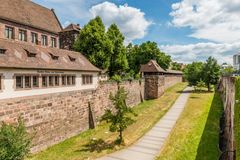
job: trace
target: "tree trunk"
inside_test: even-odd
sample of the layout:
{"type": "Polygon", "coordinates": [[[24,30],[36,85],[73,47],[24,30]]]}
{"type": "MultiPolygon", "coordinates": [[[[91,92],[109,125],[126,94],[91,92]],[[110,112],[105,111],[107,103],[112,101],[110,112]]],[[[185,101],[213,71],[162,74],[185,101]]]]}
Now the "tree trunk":
{"type": "Polygon", "coordinates": [[[119,144],[122,144],[123,140],[122,129],[120,129],[119,132],[119,144]]]}
{"type": "Polygon", "coordinates": [[[210,92],[211,91],[211,87],[209,82],[207,86],[208,86],[208,91],[210,92]]]}

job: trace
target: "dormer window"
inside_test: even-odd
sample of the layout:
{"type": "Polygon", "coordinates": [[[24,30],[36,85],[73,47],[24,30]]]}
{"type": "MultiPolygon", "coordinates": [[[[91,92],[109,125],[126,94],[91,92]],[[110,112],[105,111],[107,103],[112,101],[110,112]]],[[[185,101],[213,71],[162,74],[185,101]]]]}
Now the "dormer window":
{"type": "Polygon", "coordinates": [[[76,58],[69,56],[68,56],[71,62],[75,62],[76,60],[76,58]]]}
{"type": "Polygon", "coordinates": [[[51,47],[56,48],[57,44],[56,43],[56,38],[52,37],[51,38],[51,47]]]}
{"type": "Polygon", "coordinates": [[[5,37],[8,39],[14,39],[14,29],[15,28],[6,26],[5,29],[5,37]]]}
{"type": "Polygon", "coordinates": [[[36,54],[38,53],[31,52],[26,49],[24,49],[26,52],[28,57],[36,57],[36,54]]]}
{"type": "Polygon", "coordinates": [[[48,54],[51,56],[52,60],[58,60],[59,58],[59,56],[54,55],[51,53],[48,54]]]}
{"type": "Polygon", "coordinates": [[[37,44],[38,38],[38,37],[37,33],[33,33],[32,31],[31,36],[32,40],[31,40],[33,44],[37,44]]]}
{"type": "Polygon", "coordinates": [[[7,49],[0,49],[0,54],[5,54],[6,50],[7,49]]]}

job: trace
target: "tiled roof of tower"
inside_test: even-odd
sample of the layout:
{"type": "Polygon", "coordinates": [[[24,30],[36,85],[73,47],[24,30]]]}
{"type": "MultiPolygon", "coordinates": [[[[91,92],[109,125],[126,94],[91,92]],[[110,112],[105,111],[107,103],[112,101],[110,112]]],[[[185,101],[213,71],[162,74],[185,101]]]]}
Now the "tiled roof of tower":
{"type": "Polygon", "coordinates": [[[150,60],[147,64],[141,65],[140,73],[141,72],[163,72],[161,73],[167,72],[165,70],[161,68],[155,60],[150,60]]]}
{"type": "Polygon", "coordinates": [[[80,26],[75,24],[71,24],[69,25],[65,28],[62,30],[62,32],[75,30],[76,31],[80,31],[80,26]]]}
{"type": "Polygon", "coordinates": [[[1,39],[0,40],[0,49],[5,50],[6,50],[5,53],[1,53],[0,56],[0,67],[3,68],[10,68],[33,69],[44,69],[61,70],[84,71],[91,71],[100,72],[101,70],[96,67],[89,62],[81,53],[65,50],[54,48],[45,48],[40,46],[27,44],[28,43],[17,42],[1,39]]]}
{"type": "Polygon", "coordinates": [[[60,24],[58,19],[54,12],[54,11],[34,3],[29,0],[0,0],[0,19],[2,19],[10,21],[29,26],[37,28],[43,30],[51,32],[56,33],[60,32],[62,29],[61,24],[60,24]]]}
{"type": "Polygon", "coordinates": [[[150,60],[147,64],[141,65],[140,72],[151,73],[159,73],[174,74],[184,74],[180,71],[174,70],[168,70],[170,69],[165,70],[160,67],[156,61],[157,60],[150,60]]]}

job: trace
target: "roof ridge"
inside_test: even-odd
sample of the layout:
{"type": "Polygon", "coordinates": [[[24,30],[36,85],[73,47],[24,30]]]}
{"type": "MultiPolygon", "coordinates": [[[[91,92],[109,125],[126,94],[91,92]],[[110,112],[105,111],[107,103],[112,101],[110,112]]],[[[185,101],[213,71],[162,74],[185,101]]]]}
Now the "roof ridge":
{"type": "Polygon", "coordinates": [[[63,29],[63,28],[56,14],[54,9],[52,8],[51,10],[57,21],[61,29],[62,31],[63,29]]]}

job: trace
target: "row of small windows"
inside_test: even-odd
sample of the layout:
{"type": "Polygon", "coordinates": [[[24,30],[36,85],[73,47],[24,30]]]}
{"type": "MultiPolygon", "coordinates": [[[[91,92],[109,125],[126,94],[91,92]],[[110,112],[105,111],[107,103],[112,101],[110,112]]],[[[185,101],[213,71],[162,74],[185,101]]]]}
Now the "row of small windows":
{"type": "MultiPolygon", "coordinates": [[[[8,39],[14,39],[14,29],[15,28],[6,26],[5,29],[5,37],[8,39]]],[[[21,41],[23,41],[27,42],[27,31],[25,30],[19,29],[18,35],[18,39],[21,41]]],[[[38,40],[38,34],[33,32],[31,32],[31,41],[33,44],[37,44],[39,43],[38,40]]],[[[45,35],[41,35],[41,45],[44,46],[48,46],[48,37],[45,35]]],[[[57,47],[57,45],[56,38],[52,37],[51,36],[51,41],[50,43],[51,47],[57,47]]]]}
{"type": "Polygon", "coordinates": [[[43,76],[35,75],[16,75],[15,78],[16,85],[16,89],[23,89],[40,88],[56,87],[61,86],[74,86],[76,83],[76,76],[74,75],[41,75],[43,76]]]}
{"type": "MultiPolygon", "coordinates": [[[[15,75],[15,88],[18,89],[28,89],[47,88],[51,87],[68,86],[75,86],[76,84],[76,76],[74,75],[41,75],[41,76],[36,74],[32,75],[15,75]]],[[[85,85],[89,85],[93,84],[93,76],[91,75],[82,75],[82,84],[85,85]]],[[[2,75],[0,75],[0,90],[2,90],[2,75]]]]}

